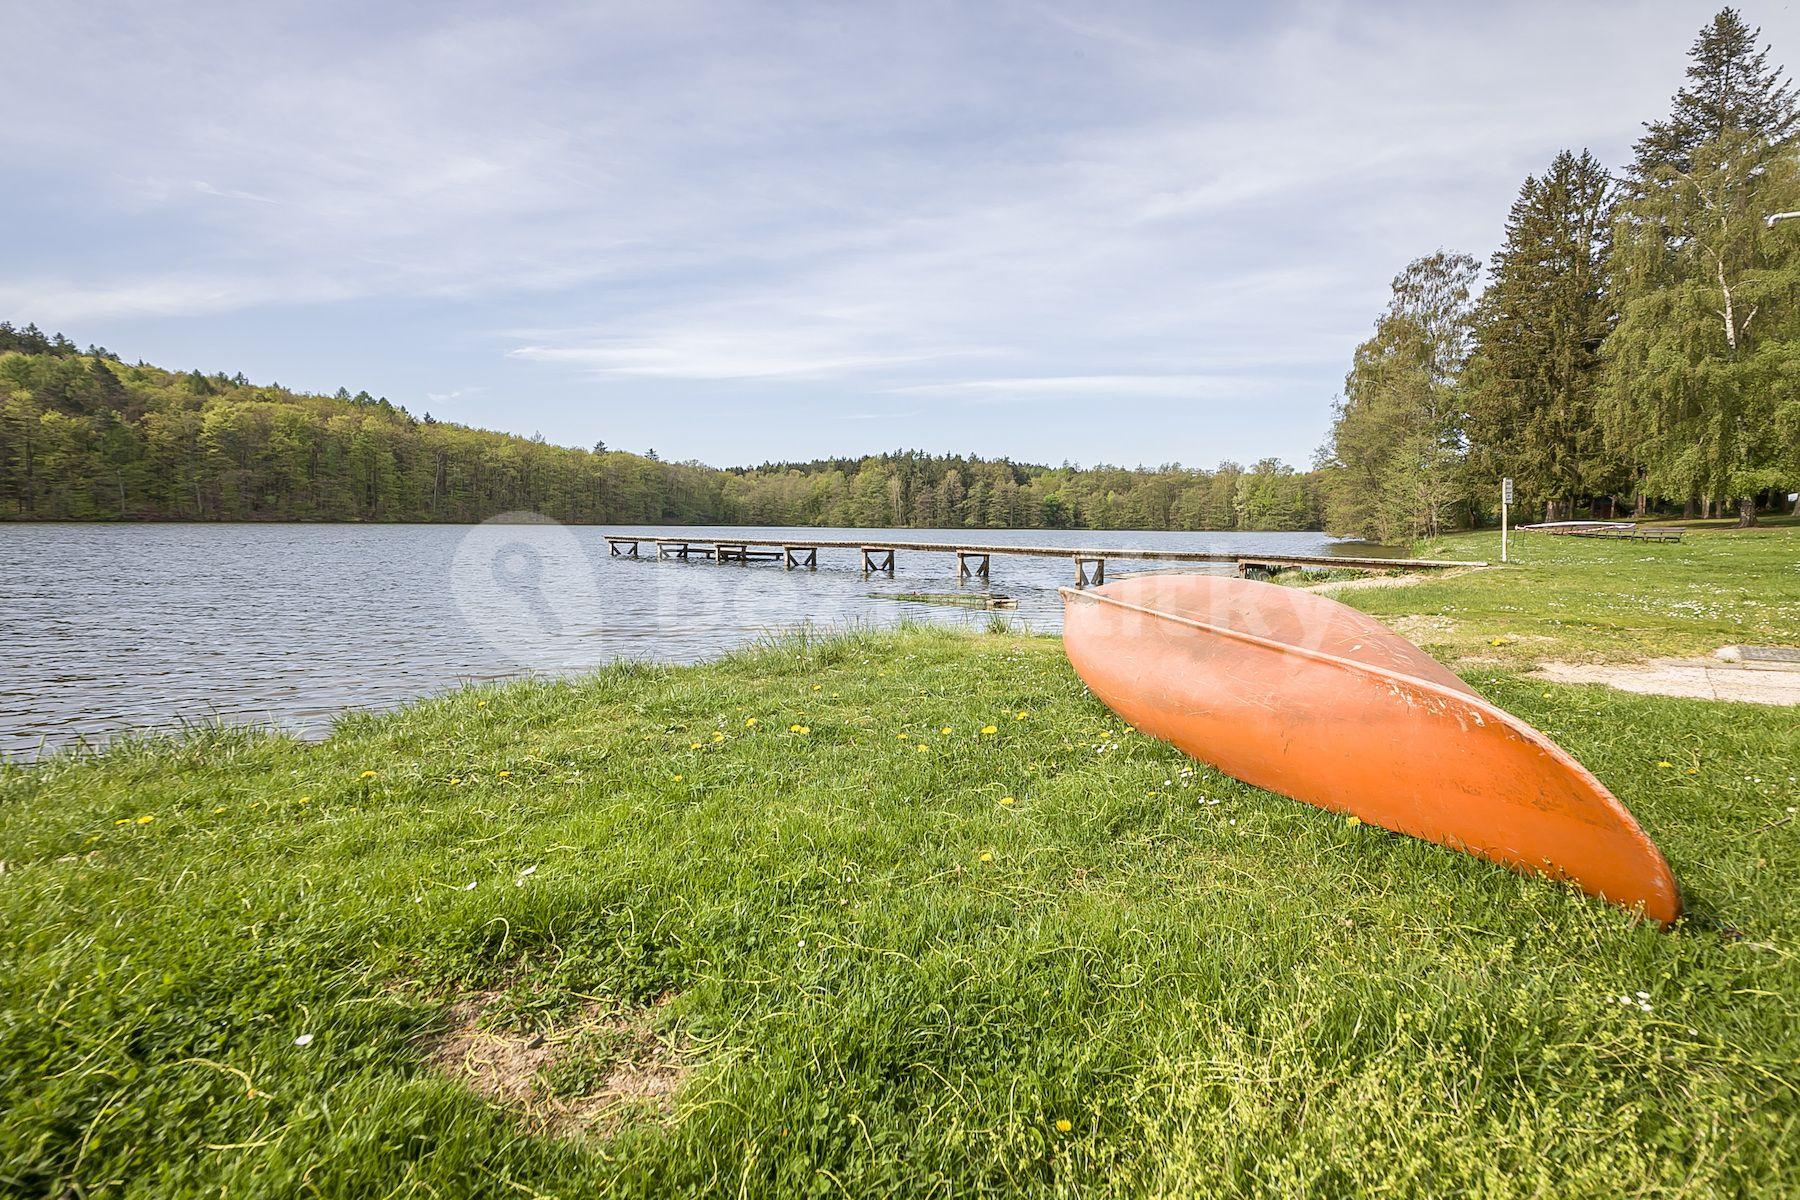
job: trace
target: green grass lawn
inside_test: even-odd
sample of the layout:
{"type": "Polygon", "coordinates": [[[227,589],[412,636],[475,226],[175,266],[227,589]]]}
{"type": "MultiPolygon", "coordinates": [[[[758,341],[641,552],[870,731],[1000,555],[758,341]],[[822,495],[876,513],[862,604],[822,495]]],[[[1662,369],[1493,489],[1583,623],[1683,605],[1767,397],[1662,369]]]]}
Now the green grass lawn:
{"type": "Polygon", "coordinates": [[[1436,656],[1477,667],[1500,664],[1523,666],[1540,661],[1622,661],[1664,656],[1706,655],[1726,643],[1800,644],[1800,527],[1788,525],[1745,531],[1696,530],[1679,543],[1648,543],[1515,533],[1511,539],[1511,562],[1501,566],[1498,532],[1458,536],[1418,545],[1424,557],[1489,561],[1493,568],[1431,579],[1403,588],[1347,590],[1336,598],[1386,620],[1436,656]]]}
{"type": "MultiPolygon", "coordinates": [[[[1466,669],[1482,694],[1555,736],[1615,790],[1663,847],[1685,889],[1690,916],[1668,933],[1577,893],[1239,785],[1127,730],[1081,688],[1054,638],[910,630],[786,642],[701,668],[617,668],[575,681],[461,691],[388,716],[350,718],[322,745],[224,730],[0,771],[0,1194],[25,1196],[512,1197],[735,1195],[1674,1196],[1784,1194],[1800,1176],[1800,985],[1800,722],[1784,711],[1536,684],[1499,665],[1466,669]],[[520,1104],[488,1100],[434,1061],[475,996],[493,1034],[564,1049],[520,1104]],[[628,1106],[585,1135],[525,1115],[580,1102],[635,1053],[627,1028],[651,1031],[684,1072],[669,1103],[628,1106]]],[[[1601,610],[1568,599],[1603,584],[1654,597],[1659,586],[1742,591],[1721,614],[1654,615],[1696,645],[1761,613],[1796,541],[1736,539],[1751,583],[1727,579],[1699,536],[1676,548],[1539,540],[1502,590],[1465,578],[1353,596],[1516,636],[1601,610]]],[[[1575,644],[1608,653],[1635,644],[1616,629],[1584,626],[1575,644]]],[[[1605,610],[1634,629],[1648,621],[1628,602],[1605,610]]]]}

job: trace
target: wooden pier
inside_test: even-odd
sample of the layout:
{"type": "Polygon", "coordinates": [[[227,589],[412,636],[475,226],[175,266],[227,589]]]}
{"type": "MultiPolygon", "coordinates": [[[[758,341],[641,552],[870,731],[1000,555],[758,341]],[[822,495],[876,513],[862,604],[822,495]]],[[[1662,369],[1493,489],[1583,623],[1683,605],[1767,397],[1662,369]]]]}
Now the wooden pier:
{"type": "Polygon", "coordinates": [[[1076,587],[1104,584],[1107,560],[1233,564],[1241,577],[1249,570],[1294,567],[1358,568],[1376,570],[1487,567],[1486,562],[1157,549],[1124,547],[1088,548],[866,540],[728,538],[647,534],[604,535],[612,557],[647,558],[646,547],[660,560],[702,558],[718,563],[780,562],[787,570],[818,567],[818,551],[837,549],[859,552],[862,572],[894,575],[899,551],[955,555],[958,579],[990,579],[992,557],[1007,555],[1064,559],[1072,562],[1076,587]]]}

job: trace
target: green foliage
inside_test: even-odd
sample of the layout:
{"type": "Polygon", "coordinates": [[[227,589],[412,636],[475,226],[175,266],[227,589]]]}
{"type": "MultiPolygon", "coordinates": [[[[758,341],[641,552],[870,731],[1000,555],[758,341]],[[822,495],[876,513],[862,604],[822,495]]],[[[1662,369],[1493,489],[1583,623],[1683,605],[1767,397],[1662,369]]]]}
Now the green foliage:
{"type": "Polygon", "coordinates": [[[77,354],[68,339],[0,326],[0,515],[30,518],[290,519],[469,522],[513,510],[530,510],[571,522],[1175,529],[1300,529],[1320,526],[1311,480],[1272,460],[1258,465],[1251,490],[1239,495],[1240,467],[1227,463],[1216,472],[1181,468],[1050,467],[912,452],[725,471],[605,449],[573,449],[414,416],[366,393],[316,397],[221,375],[179,374],[77,354]]]}
{"type": "Polygon", "coordinates": [[[1458,300],[1473,282],[1469,260],[1440,255],[1417,261],[1407,274],[1439,281],[1442,304],[1405,298],[1401,284],[1374,337],[1359,348],[1323,459],[1328,529],[1391,540],[1479,520],[1493,505],[1500,477],[1515,478],[1518,503],[1528,511],[1542,503],[1546,519],[1573,518],[1584,501],[1594,516],[1619,516],[1620,492],[1635,493],[1638,516],[1655,500],[1680,504],[1736,498],[1742,525],[1755,523],[1757,509],[1800,485],[1800,220],[1769,227],[1770,215],[1800,209],[1800,105],[1782,70],[1735,11],[1725,8],[1701,32],[1669,118],[1649,124],[1617,201],[1607,173],[1590,154],[1560,153],[1544,176],[1527,178],[1512,208],[1474,324],[1473,351],[1463,359],[1458,300]],[[1433,308],[1445,318],[1435,334],[1419,314],[1433,308]]]}
{"type": "MultiPolygon", "coordinates": [[[[21,1195],[205,1196],[1200,1195],[1679,1197],[1776,1194],[1800,1171],[1800,964],[1800,826],[1783,819],[1800,746],[1794,724],[1722,705],[1545,685],[1487,666],[1468,676],[1483,694],[1554,735],[1624,799],[1669,854],[1693,915],[1667,934],[1566,889],[1239,785],[1127,730],[1078,684],[1054,639],[910,632],[781,638],[758,652],[699,668],[618,667],[581,679],[459,691],[392,715],[350,717],[321,745],[219,730],[0,772],[0,1192],[21,1195]],[[459,1087],[431,1065],[432,1045],[461,997],[498,991],[522,1028],[591,1000],[611,1011],[673,993],[663,1012],[692,1069],[667,1123],[643,1116],[605,1143],[528,1135],[518,1115],[459,1087]]],[[[1660,588],[1664,570],[1635,547],[1556,541],[1545,552],[1593,557],[1632,590],[1660,588]]],[[[1705,538],[1718,581],[1773,533],[1705,538]]],[[[550,1087],[589,1090],[609,1046],[552,1074],[550,1087]]],[[[1391,605],[1423,591],[1392,587],[1344,595],[1391,605]]],[[[1590,620],[1635,625],[1629,605],[1582,610],[1590,620]]]]}
{"type": "Polygon", "coordinates": [[[1579,157],[1565,150],[1555,158],[1542,179],[1528,176],[1509,214],[1504,245],[1492,256],[1489,284],[1481,297],[1467,391],[1468,482],[1475,495],[1485,500],[1497,495],[1501,477],[1519,480],[1517,503],[1522,511],[1545,506],[1547,521],[1571,516],[1576,499],[1611,490],[1625,480],[1603,450],[1595,406],[1600,374],[1599,348],[1614,321],[1604,284],[1610,240],[1612,182],[1604,167],[1585,150],[1579,157]]]}
{"type": "Polygon", "coordinates": [[[1452,508],[1462,491],[1460,466],[1464,419],[1460,384],[1473,330],[1472,293],[1480,266],[1469,256],[1441,251],[1413,262],[1394,280],[1389,308],[1378,321],[1374,335],[1358,347],[1325,455],[1332,468],[1327,487],[1327,528],[1389,543],[1436,535],[1454,524],[1452,508]]]}
{"type": "Polygon", "coordinates": [[[1738,497],[1743,524],[1754,522],[1754,495],[1794,479],[1800,453],[1786,414],[1796,395],[1795,346],[1800,337],[1800,238],[1791,230],[1766,226],[1767,215],[1800,206],[1800,170],[1795,137],[1800,114],[1790,85],[1757,44],[1760,34],[1727,8],[1703,32],[1693,47],[1688,86],[1676,94],[1670,119],[1651,125],[1641,141],[1615,235],[1613,271],[1621,318],[1605,349],[1610,375],[1604,416],[1611,445],[1640,465],[1651,487],[1675,497],[1738,497]]]}

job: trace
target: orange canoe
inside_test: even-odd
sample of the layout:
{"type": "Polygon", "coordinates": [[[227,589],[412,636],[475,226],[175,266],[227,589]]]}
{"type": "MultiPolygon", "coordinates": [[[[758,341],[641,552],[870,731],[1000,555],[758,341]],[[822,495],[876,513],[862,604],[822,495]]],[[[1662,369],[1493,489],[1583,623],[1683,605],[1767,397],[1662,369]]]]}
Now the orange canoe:
{"type": "Polygon", "coordinates": [[[1662,855],[1627,810],[1597,779],[1547,737],[1485,701],[1449,670],[1372,618],[1326,597],[1291,588],[1219,576],[1149,575],[1085,590],[1065,589],[1064,640],[1069,659],[1093,693],[1132,725],[1247,783],[1393,830],[1472,853],[1518,870],[1572,880],[1584,890],[1667,924],[1681,912],[1677,885],[1662,855]]]}

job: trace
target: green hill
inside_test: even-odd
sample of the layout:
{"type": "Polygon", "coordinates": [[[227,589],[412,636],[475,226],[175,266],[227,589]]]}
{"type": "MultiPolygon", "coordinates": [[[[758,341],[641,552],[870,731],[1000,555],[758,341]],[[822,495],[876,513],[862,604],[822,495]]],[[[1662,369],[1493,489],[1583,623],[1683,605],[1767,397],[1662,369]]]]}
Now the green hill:
{"type": "Polygon", "coordinates": [[[468,522],[526,509],[568,522],[1186,529],[1317,529],[1318,481],[1270,459],[1246,470],[1228,462],[1216,470],[1055,467],[914,452],[726,470],[596,447],[587,450],[435,420],[365,393],[306,394],[233,376],[128,365],[100,346],[83,353],[66,337],[0,323],[0,517],[19,519],[299,520],[468,522]]]}

